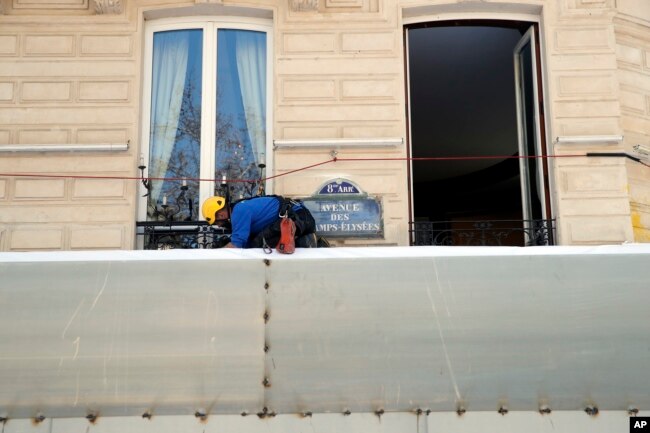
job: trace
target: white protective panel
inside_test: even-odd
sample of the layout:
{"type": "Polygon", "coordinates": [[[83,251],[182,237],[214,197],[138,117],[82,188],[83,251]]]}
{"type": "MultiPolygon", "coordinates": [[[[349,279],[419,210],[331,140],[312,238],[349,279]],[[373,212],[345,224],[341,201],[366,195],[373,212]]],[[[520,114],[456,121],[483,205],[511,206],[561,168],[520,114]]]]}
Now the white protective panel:
{"type": "Polygon", "coordinates": [[[259,410],[263,403],[264,263],[260,260],[176,260],[173,253],[148,256],[114,252],[110,254],[43,254],[3,255],[0,266],[0,411],[12,417],[34,417],[38,411],[47,416],[84,416],[89,412],[99,412],[104,415],[141,414],[149,409],[158,413],[191,414],[200,409],[214,413],[238,413],[243,410],[259,410]]]}
{"type": "Polygon", "coordinates": [[[547,403],[555,410],[580,410],[593,403],[603,410],[625,409],[631,404],[650,408],[650,316],[647,309],[650,304],[650,245],[601,248],[463,249],[413,248],[405,254],[359,252],[356,257],[348,251],[338,256],[306,261],[276,260],[270,267],[270,274],[267,373],[272,386],[267,390],[267,405],[278,412],[325,411],[412,411],[417,408],[454,412],[458,405],[481,411],[496,411],[502,401],[512,410],[536,410],[541,403],[547,403]]]}
{"type": "Polygon", "coordinates": [[[200,408],[212,414],[258,413],[263,406],[276,413],[329,412],[411,412],[418,408],[447,412],[462,404],[469,411],[495,411],[502,402],[512,411],[534,411],[544,401],[554,410],[581,410],[590,403],[602,410],[624,410],[629,406],[650,407],[650,315],[646,312],[650,299],[650,244],[602,247],[484,248],[338,248],[297,251],[294,255],[264,254],[259,250],[33,253],[2,253],[0,261],[0,417],[29,418],[40,412],[49,417],[78,417],[94,411],[103,416],[153,414],[191,414],[200,408]]]}

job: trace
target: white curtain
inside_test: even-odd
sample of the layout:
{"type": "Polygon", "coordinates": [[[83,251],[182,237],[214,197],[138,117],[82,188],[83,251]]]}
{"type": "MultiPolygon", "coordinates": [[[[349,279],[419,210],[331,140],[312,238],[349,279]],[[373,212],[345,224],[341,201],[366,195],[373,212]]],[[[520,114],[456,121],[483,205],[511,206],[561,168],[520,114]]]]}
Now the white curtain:
{"type": "Polygon", "coordinates": [[[266,106],[266,39],[263,33],[248,31],[236,31],[236,53],[237,67],[248,135],[252,146],[253,154],[257,164],[260,160],[260,155],[265,152],[266,134],[265,126],[266,118],[265,114],[266,106]]]}
{"type": "MultiPolygon", "coordinates": [[[[181,31],[170,31],[156,34],[154,40],[153,65],[152,100],[151,108],[150,161],[149,176],[157,178],[165,177],[169,163],[174,147],[184,90],[187,68],[189,44],[189,33],[181,31]]],[[[154,204],[159,201],[162,191],[163,181],[153,181],[150,199],[154,204]]]]}

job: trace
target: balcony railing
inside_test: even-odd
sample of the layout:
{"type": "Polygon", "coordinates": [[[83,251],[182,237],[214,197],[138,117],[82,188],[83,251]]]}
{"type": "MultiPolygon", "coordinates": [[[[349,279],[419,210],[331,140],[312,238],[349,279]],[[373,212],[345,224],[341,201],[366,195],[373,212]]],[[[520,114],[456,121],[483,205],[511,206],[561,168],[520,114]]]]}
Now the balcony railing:
{"type": "Polygon", "coordinates": [[[544,220],[493,220],[471,221],[458,220],[454,221],[410,222],[411,241],[413,245],[458,246],[533,246],[554,245],[555,219],[546,219],[544,220]]]}
{"type": "MultiPolygon", "coordinates": [[[[554,244],[555,219],[546,220],[512,220],[454,221],[410,222],[410,230],[412,245],[459,246],[537,246],[554,244]]],[[[229,240],[228,231],[223,228],[208,225],[205,221],[187,221],[169,222],[151,221],[151,222],[136,222],[138,237],[143,239],[142,248],[152,250],[175,249],[205,249],[222,248],[229,240]]]]}
{"type": "Polygon", "coordinates": [[[208,225],[205,221],[191,221],[159,222],[154,221],[150,222],[137,222],[137,236],[143,238],[143,248],[150,250],[179,249],[204,249],[221,248],[229,241],[228,232],[222,228],[208,225]]]}

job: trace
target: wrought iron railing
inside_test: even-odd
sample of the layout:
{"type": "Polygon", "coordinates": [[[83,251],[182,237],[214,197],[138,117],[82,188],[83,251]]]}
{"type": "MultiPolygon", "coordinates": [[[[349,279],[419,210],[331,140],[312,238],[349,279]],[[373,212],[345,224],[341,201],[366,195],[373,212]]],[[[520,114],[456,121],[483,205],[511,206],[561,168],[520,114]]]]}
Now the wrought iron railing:
{"type": "Polygon", "coordinates": [[[228,232],[223,228],[208,225],[205,221],[190,221],[160,222],[153,221],[149,222],[137,222],[136,224],[138,237],[143,237],[143,248],[151,250],[178,249],[205,249],[220,248],[226,244],[229,240],[228,232]]]}
{"type": "MultiPolygon", "coordinates": [[[[554,244],[555,219],[545,220],[524,220],[440,221],[410,222],[410,230],[412,245],[463,246],[537,246],[554,244]]],[[[223,247],[229,240],[227,229],[209,225],[204,221],[191,221],[163,222],[151,221],[149,222],[137,222],[137,235],[143,239],[143,248],[151,250],[176,249],[210,249],[223,247]]]]}
{"type": "Polygon", "coordinates": [[[541,246],[554,244],[555,224],[555,219],[545,219],[543,220],[498,220],[466,221],[462,220],[450,221],[439,221],[411,222],[410,227],[412,245],[463,246],[541,246]]]}

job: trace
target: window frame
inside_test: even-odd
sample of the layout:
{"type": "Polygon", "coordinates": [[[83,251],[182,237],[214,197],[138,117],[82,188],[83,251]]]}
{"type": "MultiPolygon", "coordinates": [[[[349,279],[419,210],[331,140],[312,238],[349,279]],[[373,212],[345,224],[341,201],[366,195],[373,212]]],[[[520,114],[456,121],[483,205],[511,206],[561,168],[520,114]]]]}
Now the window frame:
{"type": "MultiPolygon", "coordinates": [[[[219,29],[249,30],[266,33],[266,121],[265,162],[264,177],[273,172],[273,134],[272,130],[273,120],[273,26],[271,19],[218,16],[198,17],[168,18],[145,22],[141,114],[141,136],[139,158],[144,158],[144,165],[149,165],[150,147],[152,83],[153,73],[153,41],[155,33],[164,31],[198,29],[203,30],[201,131],[200,158],[201,162],[199,175],[200,179],[214,179],[216,137],[215,128],[217,111],[216,86],[217,54],[217,33],[219,29]]],[[[142,197],[148,192],[141,183],[138,188],[137,211],[137,221],[147,221],[147,197],[142,197]]],[[[201,181],[199,188],[198,206],[200,207],[204,200],[215,193],[216,181],[201,181]]],[[[273,192],[273,181],[268,179],[264,188],[268,192],[273,192]]],[[[199,213],[197,221],[203,221],[203,217],[199,213]]],[[[148,176],[148,166],[143,176],[148,176]]]]}

